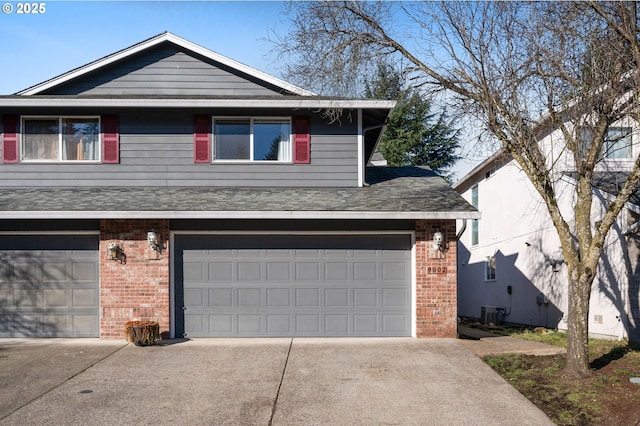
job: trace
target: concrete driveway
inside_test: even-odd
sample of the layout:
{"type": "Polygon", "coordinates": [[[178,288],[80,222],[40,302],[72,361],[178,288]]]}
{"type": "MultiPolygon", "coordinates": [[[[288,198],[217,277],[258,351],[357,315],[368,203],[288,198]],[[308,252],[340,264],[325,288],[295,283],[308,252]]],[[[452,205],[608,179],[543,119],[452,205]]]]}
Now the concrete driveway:
{"type": "Polygon", "coordinates": [[[119,342],[88,339],[0,340],[0,425],[155,425],[162,424],[216,425],[348,425],[361,424],[432,425],[535,425],[552,424],[547,417],[455,339],[295,339],[201,339],[183,342],[171,341],[152,347],[138,347],[119,342]]]}

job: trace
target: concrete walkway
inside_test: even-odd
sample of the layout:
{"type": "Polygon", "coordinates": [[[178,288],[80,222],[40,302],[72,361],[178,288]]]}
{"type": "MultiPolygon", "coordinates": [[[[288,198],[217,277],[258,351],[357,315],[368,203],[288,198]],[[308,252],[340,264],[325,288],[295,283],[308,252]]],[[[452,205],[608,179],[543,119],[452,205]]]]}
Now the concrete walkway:
{"type": "Polygon", "coordinates": [[[5,425],[238,425],[511,425],[552,425],[546,416],[456,339],[386,339],[201,339],[190,341],[169,341],[153,347],[138,347],[119,341],[102,341],[91,339],[28,339],[0,340],[0,424],[5,425]]]}
{"type": "Polygon", "coordinates": [[[518,354],[537,355],[553,355],[566,353],[566,349],[561,347],[550,345],[543,343],[514,338],[506,336],[501,336],[472,328],[459,326],[458,331],[460,338],[460,343],[469,350],[481,358],[492,355],[518,354]]]}

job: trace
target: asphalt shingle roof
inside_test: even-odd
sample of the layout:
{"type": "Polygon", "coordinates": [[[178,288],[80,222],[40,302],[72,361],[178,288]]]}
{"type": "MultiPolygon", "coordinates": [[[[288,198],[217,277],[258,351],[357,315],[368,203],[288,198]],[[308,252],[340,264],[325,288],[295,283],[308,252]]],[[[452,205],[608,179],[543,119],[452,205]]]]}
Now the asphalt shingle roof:
{"type": "Polygon", "coordinates": [[[475,213],[475,209],[468,203],[441,178],[429,169],[416,167],[378,167],[367,169],[366,180],[370,186],[341,188],[197,187],[109,187],[87,188],[0,188],[0,214],[10,212],[135,212],[139,211],[156,212],[265,212],[372,212],[417,213],[442,212],[475,213]]]}

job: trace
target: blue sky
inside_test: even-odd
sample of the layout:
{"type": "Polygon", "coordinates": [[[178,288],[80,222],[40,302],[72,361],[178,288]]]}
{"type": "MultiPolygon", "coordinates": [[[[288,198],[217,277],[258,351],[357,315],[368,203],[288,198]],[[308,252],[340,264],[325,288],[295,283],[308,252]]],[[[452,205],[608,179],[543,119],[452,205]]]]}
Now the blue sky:
{"type": "Polygon", "coordinates": [[[286,32],[287,18],[280,13],[286,9],[286,3],[275,1],[197,1],[193,2],[175,1],[44,1],[46,11],[42,14],[17,14],[18,2],[0,0],[1,5],[12,4],[11,13],[0,13],[0,37],[2,57],[0,69],[0,95],[11,94],[127,47],[165,31],[169,31],[183,38],[277,77],[281,70],[274,61],[275,57],[269,53],[273,46],[266,39],[272,29],[282,34],[286,32]]]}

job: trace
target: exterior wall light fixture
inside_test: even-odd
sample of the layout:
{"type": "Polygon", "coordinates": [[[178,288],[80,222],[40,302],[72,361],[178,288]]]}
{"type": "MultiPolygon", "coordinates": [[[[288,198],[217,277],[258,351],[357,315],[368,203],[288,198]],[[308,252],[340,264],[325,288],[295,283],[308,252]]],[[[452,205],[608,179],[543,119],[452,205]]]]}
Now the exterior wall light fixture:
{"type": "Polygon", "coordinates": [[[154,250],[160,252],[162,251],[162,244],[159,237],[158,233],[154,230],[152,228],[147,234],[147,240],[149,244],[150,247],[154,250]]]}
{"type": "Polygon", "coordinates": [[[438,231],[436,231],[433,236],[433,248],[434,250],[444,252],[445,250],[445,245],[444,238],[442,232],[438,231]]]}
{"type": "Polygon", "coordinates": [[[126,255],[122,249],[117,243],[113,242],[110,242],[108,248],[108,257],[110,260],[114,260],[119,262],[122,263],[126,263],[126,255]]]}

